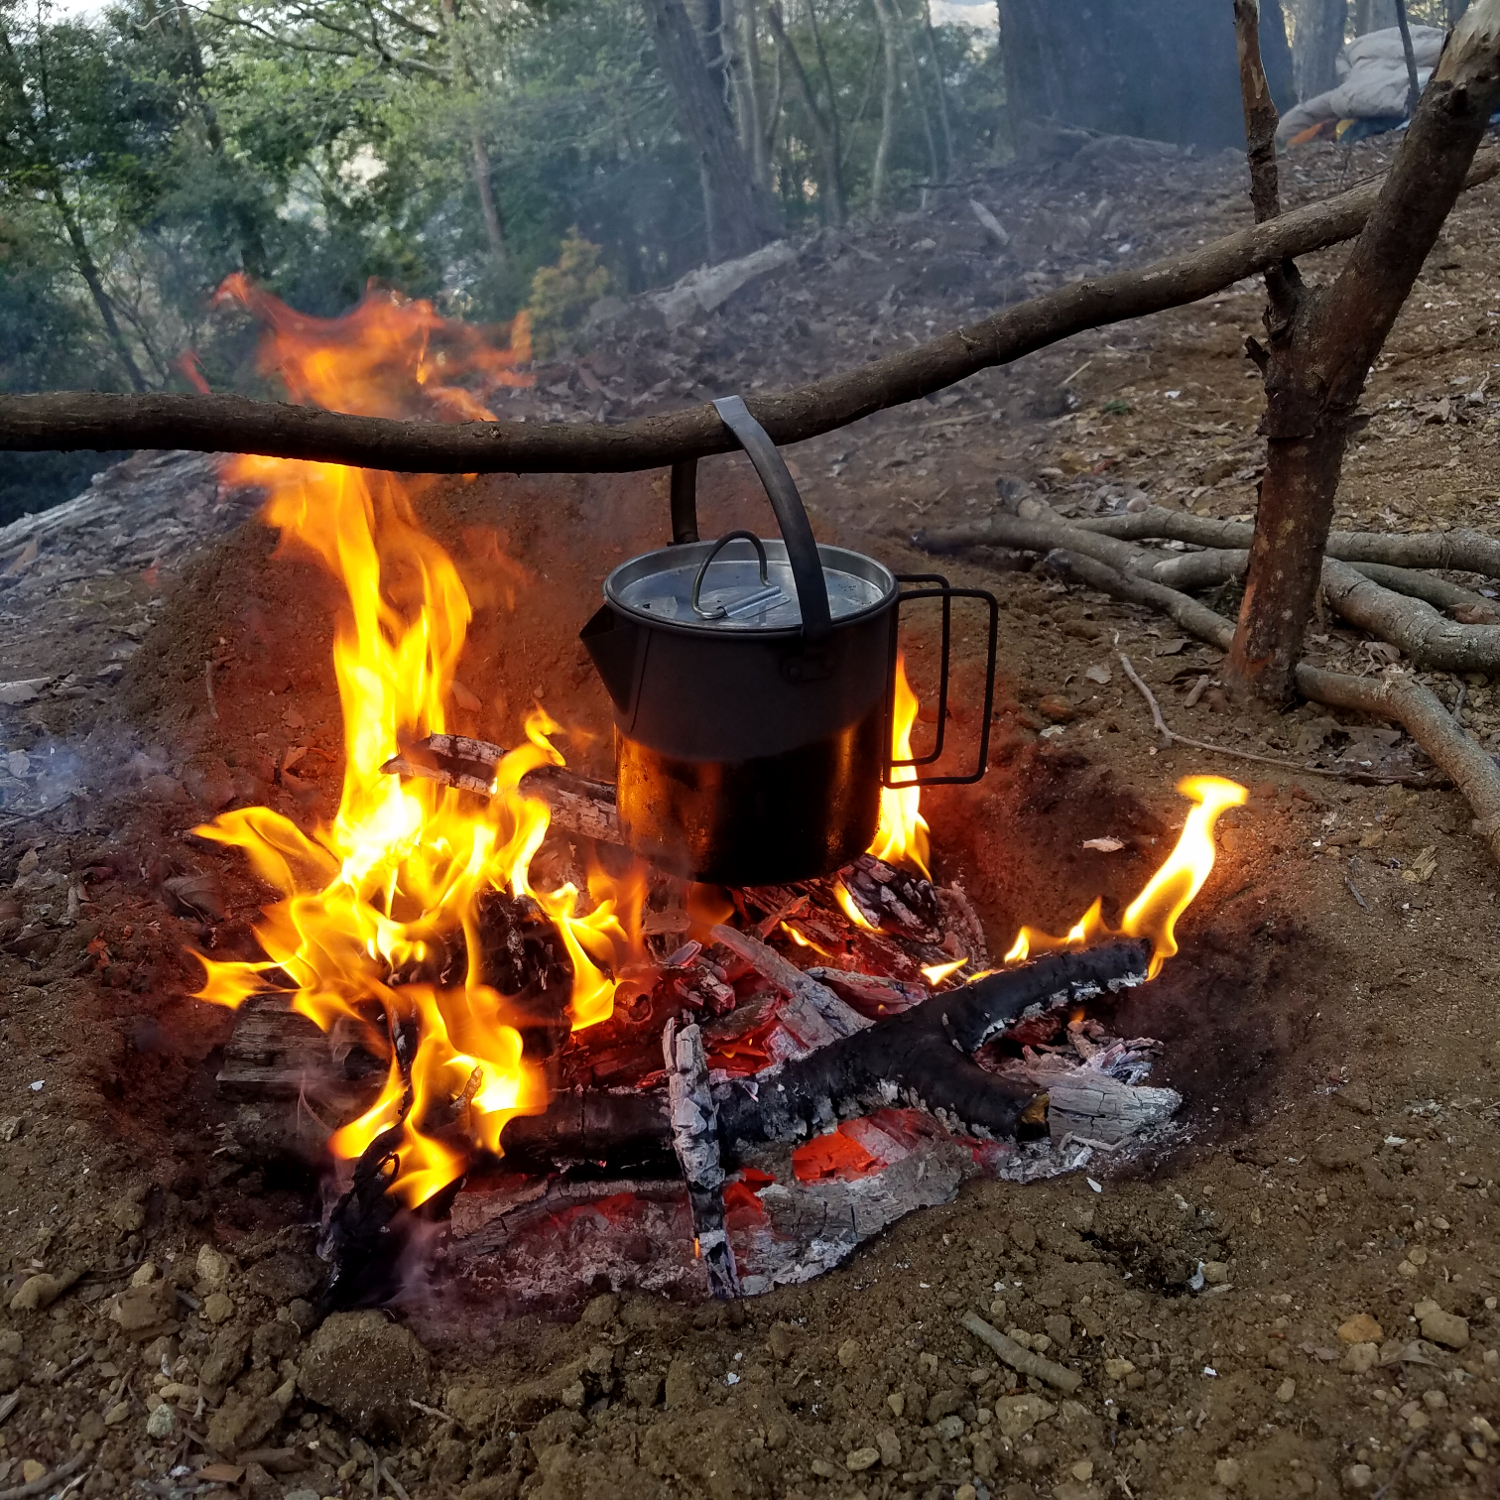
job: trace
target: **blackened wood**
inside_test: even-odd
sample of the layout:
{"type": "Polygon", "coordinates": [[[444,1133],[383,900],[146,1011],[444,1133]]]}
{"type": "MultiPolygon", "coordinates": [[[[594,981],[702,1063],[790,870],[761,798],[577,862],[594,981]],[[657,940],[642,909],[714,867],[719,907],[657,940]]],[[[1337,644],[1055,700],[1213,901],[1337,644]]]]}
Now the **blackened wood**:
{"type": "Polygon", "coordinates": [[[1339,276],[1325,292],[1303,291],[1292,313],[1273,305],[1268,317],[1268,347],[1260,353],[1268,401],[1262,425],[1268,447],[1243,602],[1225,673],[1229,683],[1273,701],[1284,701],[1293,691],[1295,670],[1318,587],[1323,551],[1329,533],[1348,427],[1369,371],[1456,199],[1491,114],[1500,103],[1500,0],[1477,0],[1452,35],[1412,120],[1374,209],[1339,276]]]}
{"type": "MultiPolygon", "coordinates": [[[[509,422],[442,424],[363,417],[235,396],[60,392],[0,396],[0,451],[162,448],[248,453],[407,472],[623,472],[661,467],[737,447],[711,404],[616,425],[509,422]]],[[[799,442],[949,386],[983,369],[1006,364],[1077,333],[1197,301],[1283,260],[1327,247],[1360,233],[1383,187],[1378,180],[1150,266],[1074,283],[911,349],[784,393],[750,396],[746,405],[779,446],[799,442]]],[[[1500,173],[1500,153],[1491,152],[1474,164],[1466,183],[1476,185],[1500,173]]]]}

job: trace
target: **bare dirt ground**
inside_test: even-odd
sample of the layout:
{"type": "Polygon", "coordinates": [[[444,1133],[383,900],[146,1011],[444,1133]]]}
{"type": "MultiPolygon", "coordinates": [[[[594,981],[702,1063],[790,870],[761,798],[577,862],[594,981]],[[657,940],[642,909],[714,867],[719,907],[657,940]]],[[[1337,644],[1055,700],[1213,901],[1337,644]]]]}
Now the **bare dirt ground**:
{"type": "MultiPolygon", "coordinates": [[[[1137,888],[1182,814],[1172,783],[1194,770],[1242,776],[1253,796],[1224,822],[1219,863],[1163,979],[1132,997],[1124,1021],[1168,1043],[1163,1077],[1187,1096],[1178,1146],[1150,1167],[1030,1185],[973,1184],[951,1205],[914,1215],[823,1279],[728,1308],[604,1294],[567,1314],[472,1320],[428,1303],[413,1320],[315,1326],[317,1174],[278,1141],[297,1123],[222,1100],[212,1081],[232,1018],[195,1001],[189,942],[247,954],[261,891],[186,830],[219,807],[263,801],[306,820],[332,811],[342,749],[328,650],[335,590],[307,564],[283,558],[203,460],[141,457],[106,484],[87,525],[0,534],[5,703],[0,704],[0,1018],[9,1065],[0,1084],[0,1494],[171,1495],[498,1497],[1117,1497],[1497,1494],[1500,1417],[1497,877],[1455,792],[1367,786],[1326,775],[1404,748],[1314,707],[1279,715],[1188,689],[1218,658],[1154,617],[984,554],[942,560],[954,580],[993,588],[1002,600],[1002,674],[989,779],[927,797],[940,875],[963,879],[997,942],[1024,920],[1057,930],[1101,891],[1113,902],[1137,888]],[[1026,1387],[959,1326],[968,1309],[1040,1339],[1085,1381],[1073,1397],[1026,1387]],[[1285,760],[1285,770],[1156,747],[1145,707],[1122,677],[1118,652],[1127,652],[1183,733],[1285,760]],[[1111,855],[1081,845],[1111,833],[1125,846],[1111,855]]],[[[1004,478],[1083,513],[1133,494],[1226,517],[1253,511],[1260,391],[1240,352],[1262,303],[1250,283],[1199,306],[1095,334],[794,451],[818,532],[911,571],[932,569],[911,532],[985,514],[1004,478]]],[[[1037,230],[997,271],[962,198],[820,247],[691,328],[600,334],[589,383],[566,373],[530,400],[538,414],[701,395],[746,377],[780,385],[982,304],[1107,263],[1127,241],[1153,255],[1245,220],[1239,166],[1223,159],[1161,167],[1061,164],[1034,178],[992,177],[987,202],[1037,230]]],[[[535,697],[580,733],[569,759],[605,769],[607,708],[574,638],[610,565],[665,538],[665,481],[649,476],[433,484],[420,507],[458,560],[479,606],[463,671],[474,731],[505,742],[535,697]]],[[[1373,413],[1346,465],[1339,523],[1399,530],[1495,523],[1496,236],[1494,184],[1465,198],[1394,334],[1364,404],[1373,413]]],[[[703,532],[765,521],[743,461],[705,465],[703,532]]],[[[1379,166],[1380,147],[1307,157],[1300,189],[1320,193],[1379,166]]],[[[1464,682],[1468,727],[1499,750],[1500,698],[1464,682]]],[[[961,631],[960,730],[974,734],[977,630],[961,631]]],[[[1332,621],[1311,642],[1315,658],[1358,665],[1363,645],[1332,621]]],[[[931,692],[932,634],[912,634],[913,678],[931,692]]]]}

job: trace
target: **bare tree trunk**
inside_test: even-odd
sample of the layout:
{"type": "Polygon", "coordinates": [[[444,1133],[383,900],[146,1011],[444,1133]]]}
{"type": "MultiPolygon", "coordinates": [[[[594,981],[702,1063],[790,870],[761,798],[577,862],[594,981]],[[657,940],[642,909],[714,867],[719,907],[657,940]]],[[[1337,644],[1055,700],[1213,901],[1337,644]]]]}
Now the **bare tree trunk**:
{"type": "Polygon", "coordinates": [[[680,128],[696,150],[703,179],[708,222],[708,254],[711,261],[746,255],[778,234],[774,204],[755,181],[751,162],[740,142],[727,105],[707,65],[700,42],[682,0],[646,0],[653,21],[659,62],[674,97],[680,128]]]}
{"type": "Polygon", "coordinates": [[[888,0],[910,71],[912,94],[922,126],[928,153],[930,180],[935,183],[943,181],[943,173],[940,166],[932,124],[909,26],[900,9],[900,0],[888,0]]]}
{"type": "Polygon", "coordinates": [[[1406,7],[1405,0],[1395,0],[1397,23],[1401,36],[1409,86],[1408,91],[1407,112],[1409,116],[1415,111],[1420,94],[1420,85],[1406,7]]]}
{"type": "Polygon", "coordinates": [[[1363,35],[1372,31],[1390,28],[1397,24],[1395,4],[1395,0],[1356,0],[1355,15],[1355,35],[1363,35]]]}
{"type": "Polygon", "coordinates": [[[930,0],[923,0],[923,11],[925,27],[933,69],[940,127],[944,148],[945,176],[952,177],[955,155],[949,115],[946,86],[943,78],[942,65],[934,26],[932,20],[930,0]]]}
{"type": "MultiPolygon", "coordinates": [[[[827,58],[817,14],[817,0],[807,0],[808,19],[817,55],[820,74],[827,97],[826,114],[841,172],[844,158],[841,137],[842,127],[836,87],[827,58]]],[[[841,205],[843,200],[842,185],[840,191],[841,205]]]]}
{"type": "Polygon", "coordinates": [[[895,29],[895,22],[888,7],[888,0],[872,0],[881,38],[884,57],[884,90],[882,100],[881,127],[872,169],[871,190],[871,207],[878,213],[884,204],[899,88],[899,44],[895,29]]]}
{"type": "Polygon", "coordinates": [[[837,226],[844,222],[845,215],[842,180],[837,140],[829,121],[817,104],[811,83],[786,29],[778,5],[774,3],[767,8],[768,22],[780,54],[784,59],[784,71],[807,119],[820,165],[820,198],[825,222],[837,226]]]}
{"type": "Polygon", "coordinates": [[[759,93],[759,70],[750,43],[754,23],[751,11],[752,0],[725,0],[722,6],[721,38],[722,54],[729,79],[739,140],[757,184],[763,187],[768,183],[768,167],[764,149],[759,93]]]}
{"type": "Polygon", "coordinates": [[[1294,53],[1294,72],[1296,91],[1299,99],[1306,99],[1336,87],[1335,58],[1344,44],[1344,32],[1347,18],[1348,0],[1302,0],[1297,20],[1294,53]]]}
{"type": "MultiPolygon", "coordinates": [[[[493,190],[491,160],[484,140],[481,122],[476,114],[470,121],[470,151],[474,182],[487,243],[498,269],[503,273],[509,268],[510,260],[503,224],[493,190]]],[[[479,82],[458,35],[455,0],[440,0],[440,11],[449,42],[453,82],[463,76],[477,100],[480,92],[479,82]]]]}
{"type": "MultiPolygon", "coordinates": [[[[1349,422],[1373,363],[1448,215],[1493,110],[1500,104],[1500,0],[1478,0],[1455,31],[1416,112],[1375,208],[1339,276],[1325,291],[1305,287],[1289,264],[1267,279],[1270,304],[1266,317],[1268,349],[1251,341],[1251,353],[1263,370],[1268,401],[1261,429],[1269,441],[1244,598],[1224,676],[1234,685],[1276,702],[1288,698],[1319,582],[1349,422]]],[[[1243,47],[1254,44],[1254,0],[1235,0],[1243,47]]],[[[1248,108],[1247,127],[1253,143],[1262,129],[1258,108],[1248,108]]],[[[1263,180],[1256,188],[1257,213],[1269,202],[1263,180]]],[[[1246,77],[1247,103],[1258,90],[1246,77]]]]}

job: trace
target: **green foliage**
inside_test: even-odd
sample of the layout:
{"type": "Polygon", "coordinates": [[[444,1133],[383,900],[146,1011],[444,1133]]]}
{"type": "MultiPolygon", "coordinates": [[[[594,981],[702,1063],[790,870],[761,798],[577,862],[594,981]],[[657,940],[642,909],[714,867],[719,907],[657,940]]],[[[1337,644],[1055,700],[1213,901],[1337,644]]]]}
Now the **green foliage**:
{"type": "MultiPolygon", "coordinates": [[[[625,295],[672,281],[705,258],[704,199],[698,161],[656,62],[648,0],[146,0],[120,0],[88,19],[63,19],[38,0],[0,0],[0,390],[186,388],[179,357],[191,349],[212,388],[256,391],[252,326],[212,298],[227,273],[244,270],[295,306],[323,316],[349,307],[372,278],[476,320],[505,320],[529,303],[540,350],[562,347],[605,287],[625,295]],[[499,230],[483,213],[481,185],[492,195],[499,230]]],[[[970,33],[943,26],[930,36],[921,0],[893,0],[906,42],[891,156],[891,202],[913,196],[933,171],[924,119],[936,136],[939,69],[958,155],[990,152],[999,114],[995,61],[970,33]]],[[[882,98],[883,55],[871,0],[780,0],[782,17],[820,111],[839,130],[844,198],[853,213],[867,200],[882,98]]],[[[814,131],[762,13],[767,0],[735,0],[759,15],[756,90],[767,131],[769,183],[792,230],[825,219],[814,131]]],[[[26,504],[61,498],[94,461],[86,457],[27,461],[26,504]]],[[[962,163],[938,162],[939,173],[962,174],[962,163]]]]}
{"type": "Polygon", "coordinates": [[[557,265],[540,267],[534,274],[528,307],[534,351],[541,357],[551,357],[582,324],[590,306],[609,290],[610,274],[600,263],[600,247],[581,237],[575,225],[564,236],[557,265]]]}

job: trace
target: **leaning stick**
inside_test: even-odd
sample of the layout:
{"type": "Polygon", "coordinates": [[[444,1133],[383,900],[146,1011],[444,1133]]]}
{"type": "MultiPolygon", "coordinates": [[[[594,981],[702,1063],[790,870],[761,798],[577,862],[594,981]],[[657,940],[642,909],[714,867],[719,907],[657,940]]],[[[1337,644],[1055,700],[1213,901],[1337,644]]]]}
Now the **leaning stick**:
{"type": "Polygon", "coordinates": [[[1032,1376],[1071,1395],[1083,1384],[1083,1377],[1057,1363],[1026,1349],[971,1311],[962,1318],[962,1326],[987,1345],[1005,1364],[1024,1375],[1032,1376]]]}
{"type": "MultiPolygon", "coordinates": [[[[248,453],[407,472],[620,472],[655,468],[732,450],[736,445],[711,404],[621,424],[488,422],[445,424],[354,416],[236,396],[62,392],[0,396],[0,451],[161,448],[248,453]]],[[[1191,303],[1287,260],[1358,236],[1381,196],[1383,178],[1146,267],[1075,282],[911,349],[790,391],[751,396],[747,406],[778,446],[799,442],[952,385],[986,368],[1007,364],[1075,334],[1191,303]]],[[[1475,157],[1464,184],[1473,187],[1500,173],[1500,151],[1475,157]]]]}

